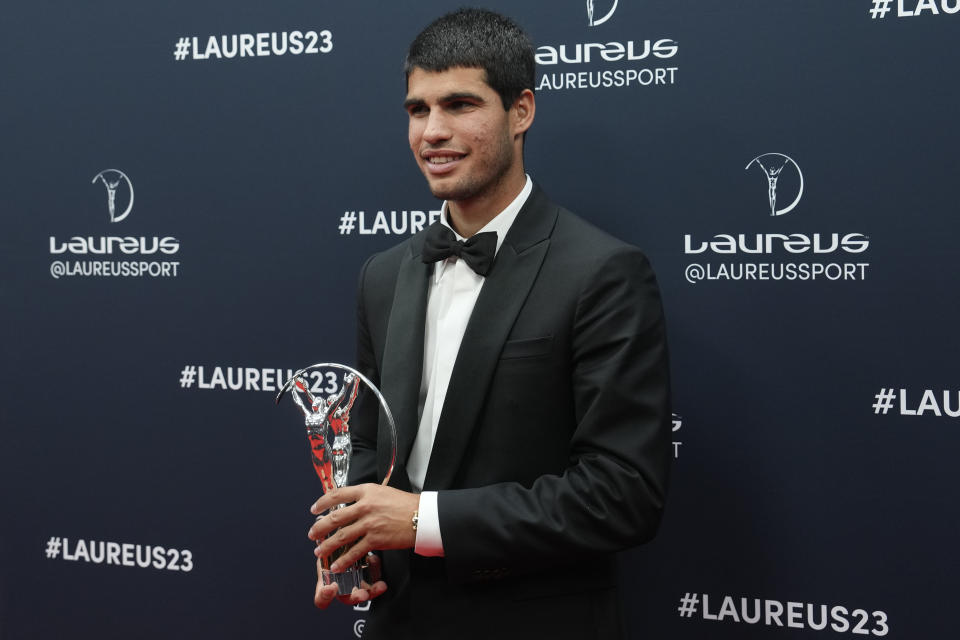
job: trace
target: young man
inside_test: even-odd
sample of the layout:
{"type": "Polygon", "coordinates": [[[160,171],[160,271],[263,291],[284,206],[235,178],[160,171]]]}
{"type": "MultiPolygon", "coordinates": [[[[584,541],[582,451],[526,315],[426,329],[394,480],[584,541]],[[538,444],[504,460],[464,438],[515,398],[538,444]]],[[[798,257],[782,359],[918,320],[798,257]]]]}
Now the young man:
{"type": "MultiPolygon", "coordinates": [[[[374,402],[359,403],[353,418],[352,486],[325,495],[312,508],[317,515],[339,503],[354,503],[319,519],[308,534],[315,541],[340,528],[315,551],[321,557],[348,543],[353,548],[333,566],[337,571],[374,550],[370,565],[383,571],[382,579],[341,598],[351,603],[375,598],[364,636],[378,638],[564,637],[613,638],[622,635],[615,581],[615,552],[648,541],[656,531],[663,508],[671,453],[667,351],[659,292],[648,262],[638,250],[607,235],[551,202],[524,172],[523,145],[535,115],[533,47],[516,23],[486,10],[460,10],[432,22],[412,43],[406,63],[410,147],[434,195],[445,200],[443,222],[368,260],[361,275],[358,305],[358,367],[380,386],[398,422],[397,464],[388,488],[377,484],[389,464],[374,402]]],[[[336,587],[318,584],[315,603],[324,608],[337,596],[336,587]]]]}

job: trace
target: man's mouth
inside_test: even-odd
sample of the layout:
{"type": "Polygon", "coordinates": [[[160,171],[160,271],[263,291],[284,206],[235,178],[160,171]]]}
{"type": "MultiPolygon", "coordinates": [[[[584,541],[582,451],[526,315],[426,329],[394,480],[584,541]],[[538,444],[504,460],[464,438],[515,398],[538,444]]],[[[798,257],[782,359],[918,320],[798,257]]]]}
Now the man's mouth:
{"type": "Polygon", "coordinates": [[[458,152],[451,150],[434,150],[426,151],[423,155],[424,161],[429,165],[438,167],[452,163],[464,159],[467,154],[458,152]]]}

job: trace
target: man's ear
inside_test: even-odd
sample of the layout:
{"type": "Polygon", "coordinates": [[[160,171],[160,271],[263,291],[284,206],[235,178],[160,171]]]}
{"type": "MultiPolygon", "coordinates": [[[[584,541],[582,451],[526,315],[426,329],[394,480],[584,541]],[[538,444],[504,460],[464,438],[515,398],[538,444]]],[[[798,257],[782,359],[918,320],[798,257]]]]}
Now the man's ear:
{"type": "Polygon", "coordinates": [[[536,109],[534,92],[526,88],[516,100],[511,108],[511,115],[513,130],[515,136],[524,134],[530,127],[533,123],[536,109]]]}

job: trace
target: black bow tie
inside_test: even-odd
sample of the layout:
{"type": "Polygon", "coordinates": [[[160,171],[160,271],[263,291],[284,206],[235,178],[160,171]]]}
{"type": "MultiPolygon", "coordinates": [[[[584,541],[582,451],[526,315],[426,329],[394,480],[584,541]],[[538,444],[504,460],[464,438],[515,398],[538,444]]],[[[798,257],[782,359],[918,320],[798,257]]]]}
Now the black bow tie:
{"type": "Polygon", "coordinates": [[[433,263],[447,258],[454,255],[464,260],[478,275],[485,276],[489,273],[494,260],[497,244],[497,233],[492,231],[475,234],[465,241],[459,241],[451,229],[439,222],[435,222],[428,228],[422,252],[422,259],[424,263],[433,263]]]}

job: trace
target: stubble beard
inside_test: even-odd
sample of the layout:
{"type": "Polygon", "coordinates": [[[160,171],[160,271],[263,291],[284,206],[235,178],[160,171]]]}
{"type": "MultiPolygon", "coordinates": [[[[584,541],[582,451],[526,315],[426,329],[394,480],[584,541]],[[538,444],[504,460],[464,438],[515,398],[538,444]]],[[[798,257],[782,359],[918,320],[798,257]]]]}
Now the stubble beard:
{"type": "Polygon", "coordinates": [[[514,154],[510,138],[506,138],[501,141],[498,152],[491,162],[480,166],[470,174],[464,176],[452,184],[432,184],[428,182],[432,194],[439,199],[451,201],[459,201],[470,200],[491,193],[495,193],[514,163],[514,154]]]}

